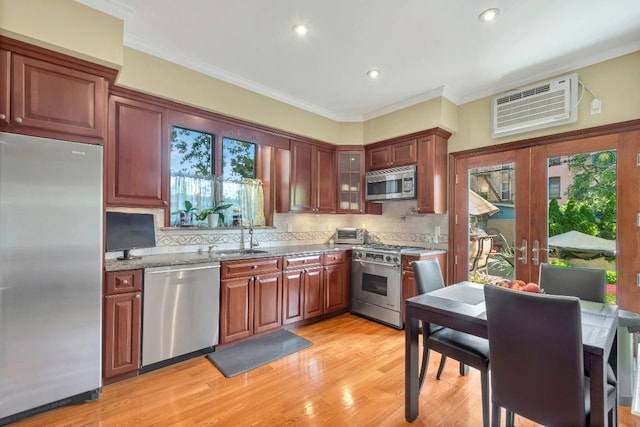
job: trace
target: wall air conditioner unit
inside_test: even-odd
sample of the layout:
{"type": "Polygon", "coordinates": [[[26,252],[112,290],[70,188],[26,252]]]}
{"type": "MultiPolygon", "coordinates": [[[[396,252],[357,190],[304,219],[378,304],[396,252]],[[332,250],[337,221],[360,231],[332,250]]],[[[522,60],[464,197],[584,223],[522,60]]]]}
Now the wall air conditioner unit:
{"type": "Polygon", "coordinates": [[[574,73],[562,77],[521,89],[515,90],[492,98],[492,137],[496,138],[559,125],[577,122],[578,75],[574,73]]]}

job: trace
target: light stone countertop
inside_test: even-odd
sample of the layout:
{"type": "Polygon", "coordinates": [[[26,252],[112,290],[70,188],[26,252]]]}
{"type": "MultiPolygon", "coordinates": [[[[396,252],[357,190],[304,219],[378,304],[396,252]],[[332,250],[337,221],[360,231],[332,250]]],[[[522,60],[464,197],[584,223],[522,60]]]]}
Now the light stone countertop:
{"type": "Polygon", "coordinates": [[[314,245],[298,245],[271,247],[258,247],[253,250],[261,252],[245,253],[240,253],[238,249],[214,250],[210,255],[207,251],[153,255],[144,256],[140,259],[136,259],[127,261],[112,259],[105,260],[105,271],[117,271],[177,265],[186,265],[213,262],[219,262],[244,259],[260,258],[276,256],[293,255],[301,255],[313,253],[347,250],[351,250],[354,245],[334,245],[332,246],[320,244],[314,245]]]}
{"type": "Polygon", "coordinates": [[[446,250],[436,249],[430,249],[424,248],[426,249],[414,249],[402,252],[402,255],[419,256],[430,256],[442,254],[446,254],[447,252],[446,250]]]}

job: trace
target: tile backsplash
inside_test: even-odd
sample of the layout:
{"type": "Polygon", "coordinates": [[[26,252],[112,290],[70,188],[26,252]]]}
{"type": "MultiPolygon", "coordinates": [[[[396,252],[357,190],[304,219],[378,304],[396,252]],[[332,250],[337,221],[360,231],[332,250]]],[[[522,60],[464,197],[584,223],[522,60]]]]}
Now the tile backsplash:
{"type": "MultiPolygon", "coordinates": [[[[384,202],[382,215],[361,215],[349,214],[345,215],[325,214],[274,214],[274,227],[255,228],[254,239],[262,247],[320,244],[327,244],[334,234],[336,227],[366,227],[369,241],[391,244],[417,246],[447,250],[448,243],[448,215],[425,215],[416,213],[416,200],[384,202]]],[[[147,255],[208,250],[210,246],[215,250],[244,248],[249,246],[248,228],[225,228],[211,229],[194,227],[190,228],[172,228],[157,227],[164,222],[163,209],[113,208],[107,208],[114,211],[155,213],[156,219],[156,248],[137,249],[132,252],[136,255],[147,255]]],[[[107,259],[115,258],[122,253],[116,252],[106,254],[107,259]]]]}

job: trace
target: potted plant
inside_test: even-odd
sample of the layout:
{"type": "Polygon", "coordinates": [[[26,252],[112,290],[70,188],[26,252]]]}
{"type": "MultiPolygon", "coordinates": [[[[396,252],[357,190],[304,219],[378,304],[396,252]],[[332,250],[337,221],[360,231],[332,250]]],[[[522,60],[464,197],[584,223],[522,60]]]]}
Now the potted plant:
{"type": "Polygon", "coordinates": [[[186,200],[184,202],[184,209],[182,209],[172,212],[172,214],[180,214],[180,226],[191,226],[193,221],[193,215],[197,214],[197,210],[190,201],[186,200]]]}
{"type": "Polygon", "coordinates": [[[223,212],[225,210],[232,206],[232,204],[226,204],[222,201],[209,208],[206,208],[201,210],[199,215],[196,218],[201,221],[208,219],[208,227],[216,227],[220,223],[224,224],[225,218],[223,212]]]}

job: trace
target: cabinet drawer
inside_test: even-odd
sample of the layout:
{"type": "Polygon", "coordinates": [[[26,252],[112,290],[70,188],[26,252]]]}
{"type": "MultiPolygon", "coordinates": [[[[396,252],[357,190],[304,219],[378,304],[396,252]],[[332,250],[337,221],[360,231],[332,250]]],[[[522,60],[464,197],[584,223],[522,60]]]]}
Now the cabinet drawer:
{"type": "Polygon", "coordinates": [[[343,263],[348,261],[349,255],[348,251],[337,251],[335,252],[328,252],[324,254],[324,264],[326,265],[343,263]]]}
{"type": "Polygon", "coordinates": [[[138,269],[136,270],[129,270],[110,272],[106,272],[105,283],[105,295],[112,295],[133,292],[137,292],[142,290],[142,270],[138,269]]]}
{"type": "Polygon", "coordinates": [[[282,270],[282,257],[274,257],[272,258],[257,258],[245,260],[229,261],[221,263],[221,278],[223,279],[237,277],[248,276],[265,273],[276,272],[282,270]]]}
{"type": "Polygon", "coordinates": [[[284,257],[284,269],[292,269],[311,266],[315,266],[322,265],[322,254],[321,253],[317,254],[305,255],[292,256],[288,256],[284,257]]]}

